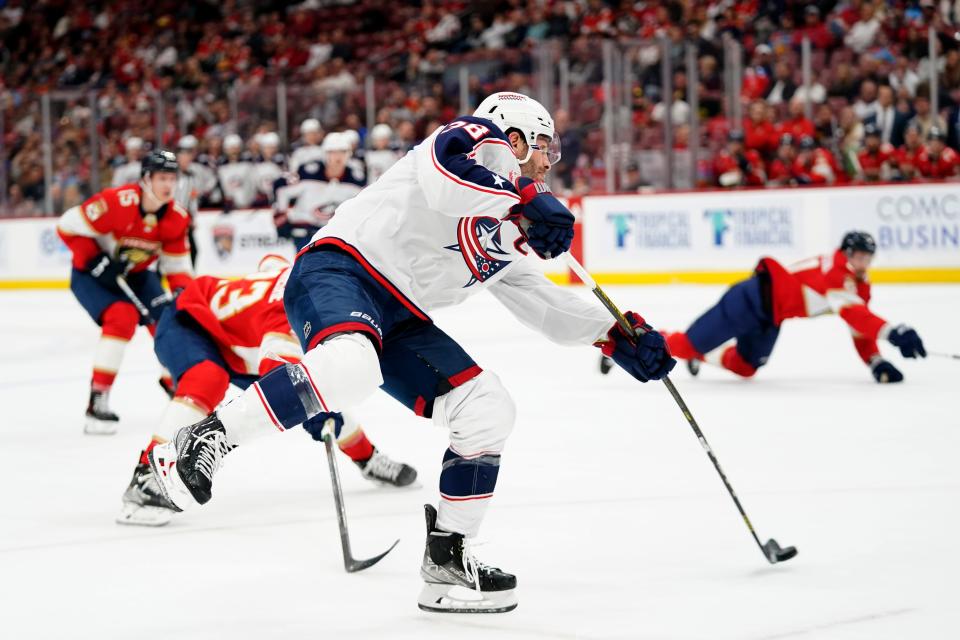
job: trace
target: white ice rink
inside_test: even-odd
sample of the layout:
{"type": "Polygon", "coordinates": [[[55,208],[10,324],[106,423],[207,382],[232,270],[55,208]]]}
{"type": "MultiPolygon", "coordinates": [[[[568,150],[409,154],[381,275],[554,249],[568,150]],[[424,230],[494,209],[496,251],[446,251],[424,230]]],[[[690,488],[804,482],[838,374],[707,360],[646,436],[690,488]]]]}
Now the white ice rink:
{"type": "MultiPolygon", "coordinates": [[[[798,558],[770,567],[758,551],[706,456],[662,384],[640,385],[619,370],[605,378],[597,372],[597,349],[557,347],[519,325],[487,294],[435,317],[439,324],[512,389],[519,406],[518,424],[503,456],[499,485],[481,534],[480,558],[518,575],[519,608],[510,614],[475,616],[425,614],[416,607],[423,540],[422,503],[437,501],[436,485],[447,434],[380,393],[361,409],[369,435],[386,453],[418,467],[422,487],[404,492],[376,489],[340,458],[355,554],[373,556],[399,536],[403,542],[378,566],[353,576],[344,573],[323,448],[300,431],[264,438],[231,454],[216,481],[212,503],[159,530],[122,527],[113,522],[139,449],[145,445],[164,405],[149,337],[142,329],[129,350],[112,397],[122,428],[114,437],[83,436],[82,420],[97,329],[67,291],[0,293],[0,408],[0,638],[24,638],[447,638],[854,639],[960,639],[960,456],[959,361],[903,361],[887,344],[881,348],[906,375],[905,384],[880,387],[857,357],[839,318],[787,322],[769,365],[753,381],[740,381],[719,370],[706,370],[694,381],[681,366],[673,376],[762,536],[800,548],[798,558]]],[[[929,349],[960,351],[960,287],[877,285],[872,306],[884,317],[914,324],[929,349]]],[[[636,309],[657,326],[682,328],[719,295],[720,287],[609,287],[621,307],[636,309]]]]}

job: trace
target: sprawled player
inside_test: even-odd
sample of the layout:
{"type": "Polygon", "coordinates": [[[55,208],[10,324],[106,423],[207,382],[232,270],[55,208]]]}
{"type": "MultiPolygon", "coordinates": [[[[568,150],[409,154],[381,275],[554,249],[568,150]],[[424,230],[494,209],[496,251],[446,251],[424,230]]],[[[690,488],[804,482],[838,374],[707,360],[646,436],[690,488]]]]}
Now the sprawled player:
{"type": "MultiPolygon", "coordinates": [[[[642,381],[661,378],[674,366],[661,335],[651,330],[634,342],[614,326],[605,310],[548,281],[535,265],[523,260],[531,250],[542,258],[566,252],[573,237],[573,216],[541,182],[560,152],[551,116],[539,103],[521,94],[505,92],[487,97],[472,116],[462,116],[435,131],[358,196],[343,203],[331,221],[298,257],[287,284],[284,302],[290,323],[306,352],[300,363],[278,367],[203,421],[179,431],[173,442],[154,447],[149,457],[164,494],[182,509],[210,500],[213,477],[227,452],[259,435],[291,427],[322,411],[342,411],[360,403],[379,387],[417,413],[450,430],[450,444],[441,462],[439,510],[426,505],[427,539],[421,572],[425,582],[419,606],[430,611],[487,612],[512,610],[516,605],[515,576],[476,561],[467,541],[477,533],[496,484],[503,446],[514,425],[514,402],[496,375],[479,367],[463,348],[430,320],[429,311],[459,303],[476,293],[487,289],[523,323],[561,344],[606,344],[615,361],[642,381]],[[473,600],[456,596],[458,586],[477,590],[473,600]]],[[[639,326],[644,320],[631,312],[630,319],[639,326]]]]}
{"type": "Polygon", "coordinates": [[[190,281],[192,270],[187,232],[190,221],[189,213],[173,201],[177,180],[178,164],[173,152],[153,151],[142,160],[140,182],[101,191],[79,206],[68,209],[61,217],[57,232],[72,252],[71,289],[79,302],[101,329],[101,337],[95,354],[90,396],[86,416],[85,433],[110,435],[116,431],[118,417],[109,408],[108,398],[128,341],[132,338],[139,323],[150,324],[156,320],[169,298],[161,283],[160,274],[165,275],[172,289],[184,288],[190,281]],[[121,289],[118,278],[124,278],[138,298],[149,310],[151,318],[142,318],[137,308],[121,289]]]}
{"type": "MultiPolygon", "coordinates": [[[[165,412],[158,430],[163,435],[172,435],[180,428],[198,421],[215,409],[225,396],[230,382],[245,390],[260,376],[285,363],[298,362],[304,354],[291,331],[283,307],[283,293],[290,270],[290,264],[281,256],[269,255],[263,258],[258,272],[239,279],[224,279],[201,275],[181,292],[174,304],[165,308],[158,323],[154,344],[158,358],[175,379],[175,394],[165,412]]],[[[392,460],[374,447],[356,421],[348,414],[320,414],[303,425],[315,440],[321,440],[323,426],[328,418],[334,418],[338,446],[361,470],[364,477],[376,482],[399,487],[410,485],[416,478],[416,470],[411,466],[392,460]]],[[[167,440],[154,435],[147,447],[140,455],[130,484],[123,498],[123,508],[117,520],[120,524],[165,525],[176,511],[161,495],[147,463],[147,454],[154,446],[167,440]]]]}
{"type": "Polygon", "coordinates": [[[816,257],[786,268],[772,258],[763,258],[750,278],[732,286],[713,307],[700,316],[685,332],[666,334],[672,356],[688,360],[688,367],[695,375],[701,361],[713,362],[742,377],[752,377],[768,360],[779,334],[781,323],[790,318],[814,317],[832,313],[838,314],[851,328],[855,349],[878,383],[895,383],[903,380],[903,374],[880,354],[877,341],[885,339],[899,349],[905,358],[927,357],[924,346],[916,331],[903,324],[895,325],[874,314],[868,307],[871,295],[867,272],[876,249],[874,238],[865,232],[853,231],[845,235],[839,248],[830,256],[816,257]],[[736,340],[734,345],[724,346],[731,338],[736,340]]]}

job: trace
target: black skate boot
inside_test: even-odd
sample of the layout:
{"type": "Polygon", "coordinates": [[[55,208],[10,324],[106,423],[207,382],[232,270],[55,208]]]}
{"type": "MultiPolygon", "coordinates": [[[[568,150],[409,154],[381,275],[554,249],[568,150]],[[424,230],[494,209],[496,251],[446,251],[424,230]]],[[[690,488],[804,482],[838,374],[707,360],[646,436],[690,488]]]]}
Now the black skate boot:
{"type": "Polygon", "coordinates": [[[497,613],[510,611],[516,608],[517,600],[513,590],[516,586],[515,576],[478,562],[471,553],[463,535],[436,529],[437,510],[431,505],[425,505],[427,532],[426,546],[421,568],[421,575],[425,583],[419,598],[418,605],[422,610],[436,612],[473,613],[497,613]]]}
{"type": "Polygon", "coordinates": [[[103,391],[91,390],[85,420],[84,433],[96,435],[111,435],[116,433],[119,420],[118,416],[109,409],[109,391],[103,391]]]}
{"type": "Polygon", "coordinates": [[[374,448],[373,453],[367,460],[359,461],[353,461],[361,470],[363,476],[369,480],[397,487],[407,487],[417,479],[417,471],[411,466],[404,463],[394,461],[374,448]]]}
{"type": "Polygon", "coordinates": [[[601,374],[606,375],[611,371],[614,365],[614,361],[610,358],[604,355],[601,355],[599,366],[601,374]]]}
{"type": "Polygon", "coordinates": [[[130,483],[122,498],[123,506],[121,513],[116,517],[116,522],[120,524],[148,526],[162,526],[168,524],[174,513],[181,511],[163,496],[151,467],[147,456],[149,451],[158,444],[163,444],[165,441],[155,437],[148,448],[141,453],[130,483]]]}
{"type": "Polygon", "coordinates": [[[698,359],[691,359],[686,361],[686,367],[691,376],[696,377],[699,373],[701,367],[702,361],[698,359]]]}
{"type": "Polygon", "coordinates": [[[222,464],[223,456],[233,449],[227,442],[225,429],[214,412],[194,425],[182,428],[176,433],[173,441],[155,446],[147,455],[164,497],[181,510],[210,501],[213,477],[222,464]]]}

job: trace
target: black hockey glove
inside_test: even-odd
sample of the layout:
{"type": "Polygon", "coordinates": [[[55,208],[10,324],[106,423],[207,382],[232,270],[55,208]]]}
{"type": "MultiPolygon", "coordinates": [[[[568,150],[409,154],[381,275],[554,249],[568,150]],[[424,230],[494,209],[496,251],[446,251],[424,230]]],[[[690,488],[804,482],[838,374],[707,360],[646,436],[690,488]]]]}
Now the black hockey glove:
{"type": "Polygon", "coordinates": [[[905,325],[901,324],[891,330],[888,336],[889,342],[900,349],[903,356],[907,358],[926,357],[927,354],[921,339],[914,329],[905,325]]]}
{"type": "Polygon", "coordinates": [[[621,367],[641,382],[660,379],[667,375],[676,366],[676,360],[671,357],[663,336],[646,323],[643,318],[632,312],[627,312],[625,316],[631,325],[646,331],[635,339],[625,333],[617,322],[607,333],[608,340],[597,344],[605,355],[611,358],[621,367]]]}
{"type": "Polygon", "coordinates": [[[119,289],[116,281],[118,276],[122,276],[125,272],[124,264],[120,261],[111,259],[106,253],[100,253],[89,261],[86,265],[86,271],[95,278],[102,286],[115,291],[119,289]]]}
{"type": "Polygon", "coordinates": [[[903,375],[896,367],[889,362],[878,357],[872,361],[870,366],[873,376],[878,383],[897,383],[903,381],[903,375]]]}
{"type": "Polygon", "coordinates": [[[513,207],[507,219],[512,219],[517,223],[529,246],[540,258],[547,259],[558,256],[569,249],[574,235],[574,217],[570,212],[549,190],[544,183],[522,176],[517,182],[517,187],[520,193],[521,203],[513,207]]]}

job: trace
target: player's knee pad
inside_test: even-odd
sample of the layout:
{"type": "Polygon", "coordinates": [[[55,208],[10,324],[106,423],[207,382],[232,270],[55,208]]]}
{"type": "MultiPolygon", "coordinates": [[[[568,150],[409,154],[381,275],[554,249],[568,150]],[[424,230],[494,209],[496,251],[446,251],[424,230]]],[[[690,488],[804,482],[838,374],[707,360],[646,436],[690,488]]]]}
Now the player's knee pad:
{"type": "Polygon", "coordinates": [[[101,316],[101,326],[103,335],[125,340],[129,340],[133,337],[140,318],[139,313],[133,305],[127,302],[114,302],[105,309],[101,316]]]}
{"type": "Polygon", "coordinates": [[[469,457],[489,453],[496,454],[501,451],[514,426],[516,413],[515,403],[497,376],[490,372],[485,371],[435,400],[433,418],[436,423],[450,429],[451,449],[460,456],[469,457]]]}
{"type": "Polygon", "coordinates": [[[747,362],[737,350],[735,346],[730,346],[725,349],[721,358],[721,363],[723,367],[743,377],[751,377],[756,373],[757,368],[747,362]]]}
{"type": "Polygon", "coordinates": [[[358,404],[374,393],[383,382],[377,350],[369,338],[359,333],[345,333],[328,339],[307,352],[301,361],[301,365],[308,373],[312,389],[317,395],[323,411],[342,411],[358,404]]]}
{"type": "Polygon", "coordinates": [[[175,399],[186,399],[206,413],[210,413],[223,399],[229,386],[230,378],[229,373],[220,366],[209,360],[205,360],[189,369],[179,377],[175,392],[175,399]]]}

